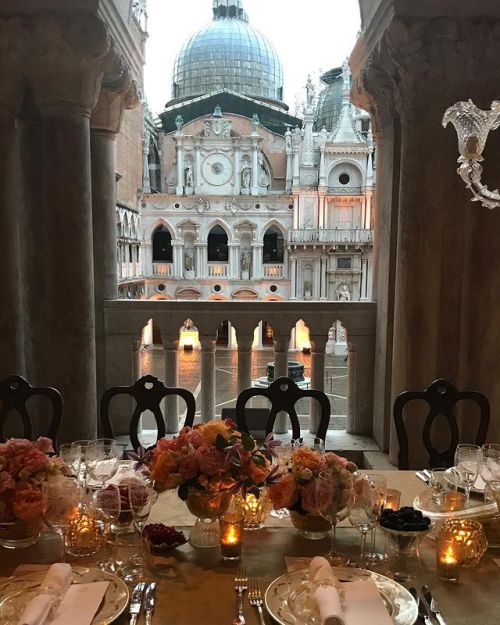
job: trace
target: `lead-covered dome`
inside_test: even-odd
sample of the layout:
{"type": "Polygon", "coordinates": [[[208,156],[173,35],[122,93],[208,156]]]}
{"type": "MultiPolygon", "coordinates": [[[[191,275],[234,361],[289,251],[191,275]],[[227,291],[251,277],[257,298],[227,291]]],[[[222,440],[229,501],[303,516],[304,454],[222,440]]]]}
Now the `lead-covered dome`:
{"type": "Polygon", "coordinates": [[[250,25],[241,0],[214,0],[213,21],[204,28],[193,35],[184,43],[175,61],[173,74],[172,97],[177,100],[205,94],[225,88],[247,96],[281,101],[283,97],[283,72],[281,63],[274,47],[261,33],[250,25]]]}
{"type": "Polygon", "coordinates": [[[325,84],[325,88],[321,92],[318,101],[315,117],[315,130],[320,131],[324,126],[330,132],[336,128],[342,108],[343,87],[344,85],[342,67],[338,67],[327,72],[321,76],[321,81],[325,84]]]}

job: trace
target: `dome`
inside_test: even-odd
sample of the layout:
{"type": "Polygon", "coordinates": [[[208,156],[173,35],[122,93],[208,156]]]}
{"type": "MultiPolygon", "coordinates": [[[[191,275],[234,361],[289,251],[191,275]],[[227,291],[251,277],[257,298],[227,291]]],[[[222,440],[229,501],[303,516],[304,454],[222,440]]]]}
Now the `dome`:
{"type": "Polygon", "coordinates": [[[321,76],[321,80],[326,86],[319,96],[315,117],[315,130],[320,131],[324,126],[330,132],[334,130],[338,122],[342,108],[343,86],[343,79],[342,66],[331,70],[321,76]]]}
{"type": "Polygon", "coordinates": [[[214,0],[214,20],[186,41],[182,47],[175,61],[173,74],[172,97],[178,99],[202,95],[225,88],[241,94],[259,98],[281,101],[283,96],[283,72],[281,63],[274,47],[261,33],[250,25],[246,14],[243,9],[241,0],[214,0]]]}

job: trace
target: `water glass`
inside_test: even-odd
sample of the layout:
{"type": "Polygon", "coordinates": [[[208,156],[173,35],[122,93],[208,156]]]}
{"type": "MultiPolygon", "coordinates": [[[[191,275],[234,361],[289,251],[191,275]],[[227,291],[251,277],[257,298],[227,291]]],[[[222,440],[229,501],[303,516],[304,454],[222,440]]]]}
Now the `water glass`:
{"type": "MultiPolygon", "coordinates": [[[[288,463],[293,450],[293,446],[292,443],[282,443],[282,444],[274,448],[274,453],[276,454],[280,472],[285,472],[288,463]]],[[[287,508],[273,509],[270,514],[274,517],[280,519],[288,518],[290,514],[287,508]]]]}
{"type": "Polygon", "coordinates": [[[79,448],[72,443],[64,443],[59,446],[59,455],[67,467],[71,470],[71,474],[74,478],[78,479],[80,474],[81,458],[81,453],[79,448]]]}
{"type": "Polygon", "coordinates": [[[78,481],[81,487],[84,488],[86,487],[87,474],[86,459],[86,452],[88,445],[92,442],[89,440],[78,440],[71,443],[71,447],[74,449],[73,453],[78,454],[80,458],[79,468],[78,473],[78,481]]]}
{"type": "MultiPolygon", "coordinates": [[[[147,523],[151,510],[152,506],[156,499],[156,492],[148,485],[143,483],[125,484],[126,492],[135,530],[140,542],[140,553],[136,553],[130,556],[126,565],[120,570],[120,574],[125,581],[130,582],[135,581],[143,575],[144,561],[144,528],[147,523]]],[[[123,494],[123,486],[120,487],[123,494]]]]}
{"type": "Polygon", "coordinates": [[[80,490],[78,481],[64,477],[54,477],[42,483],[43,515],[45,523],[59,534],[62,546],[62,552],[61,561],[65,561],[66,549],[66,531],[71,521],[77,514],[80,501],[80,490]]]}
{"type": "Polygon", "coordinates": [[[350,563],[352,567],[365,568],[366,564],[365,549],[367,532],[374,528],[374,510],[376,497],[368,476],[364,475],[355,478],[353,503],[348,513],[350,524],[359,530],[361,537],[359,561],[355,563],[350,563]]]}
{"type": "Polygon", "coordinates": [[[480,471],[482,462],[482,452],[480,447],[476,445],[466,444],[459,444],[456,449],[455,456],[455,461],[456,469],[463,484],[467,502],[469,498],[471,489],[474,484],[475,483],[480,471]]]}
{"type": "Polygon", "coordinates": [[[387,484],[387,478],[378,474],[371,474],[367,476],[370,483],[372,491],[372,506],[368,510],[369,515],[373,525],[372,534],[372,539],[370,551],[366,557],[368,561],[377,563],[376,562],[384,556],[376,552],[376,538],[377,524],[386,502],[387,484]]]}
{"type": "Polygon", "coordinates": [[[447,492],[457,491],[457,474],[455,471],[443,468],[437,468],[430,471],[430,481],[429,486],[431,489],[431,498],[434,504],[441,509],[444,497],[447,492]]]}
{"type": "Polygon", "coordinates": [[[89,442],[86,448],[86,460],[87,472],[90,477],[98,483],[101,487],[116,474],[119,466],[119,451],[115,439],[104,438],[89,442]]]}
{"type": "MultiPolygon", "coordinates": [[[[110,544],[111,525],[118,520],[121,512],[121,494],[118,486],[111,484],[97,490],[93,494],[93,503],[94,507],[99,514],[104,524],[104,537],[106,546],[110,544]]],[[[110,552],[101,563],[101,568],[110,572],[114,572],[115,568],[112,556],[114,555],[110,552]]]]}
{"type": "Polygon", "coordinates": [[[482,445],[482,455],[481,476],[485,483],[487,484],[492,481],[500,481],[500,444],[491,443],[482,445]]]}

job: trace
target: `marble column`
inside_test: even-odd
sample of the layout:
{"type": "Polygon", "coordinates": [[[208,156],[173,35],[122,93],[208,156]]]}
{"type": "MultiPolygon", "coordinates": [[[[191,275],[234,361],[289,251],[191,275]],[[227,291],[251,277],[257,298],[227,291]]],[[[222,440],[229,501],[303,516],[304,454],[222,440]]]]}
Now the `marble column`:
{"type": "Polygon", "coordinates": [[[293,161],[293,178],[292,183],[294,188],[300,184],[300,160],[299,147],[294,148],[293,161]]]}
{"type": "Polygon", "coordinates": [[[240,277],[240,260],[239,249],[240,251],[239,243],[235,242],[228,243],[229,257],[229,271],[228,278],[231,280],[238,280],[240,277]]]}
{"type": "Polygon", "coordinates": [[[347,416],[346,432],[350,434],[367,435],[372,435],[373,419],[372,411],[373,403],[373,380],[370,374],[374,369],[374,338],[373,334],[365,335],[357,335],[347,331],[348,368],[347,416]]]}
{"type": "Polygon", "coordinates": [[[181,238],[180,240],[172,240],[173,256],[173,276],[171,277],[178,279],[183,277],[183,252],[184,242],[181,238]]]}
{"type": "Polygon", "coordinates": [[[326,173],[325,150],[325,146],[324,144],[320,146],[320,156],[319,179],[319,187],[326,187],[327,183],[326,177],[326,173]]]}
{"type": "Polygon", "coordinates": [[[328,300],[328,256],[321,256],[321,285],[320,300],[328,300]]]}
{"type": "Polygon", "coordinates": [[[28,68],[35,100],[42,117],[42,180],[41,200],[46,218],[47,253],[46,262],[46,290],[48,354],[46,358],[47,380],[63,394],[66,417],[62,424],[60,440],[90,439],[96,435],[97,404],[96,400],[94,280],[90,151],[90,114],[97,102],[103,74],[110,66],[109,42],[104,24],[96,18],[86,15],[72,15],[71,19],[58,19],[52,16],[36,18],[33,22],[32,39],[33,50],[28,68]]]}
{"type": "MultiPolygon", "coordinates": [[[[288,376],[288,353],[290,341],[290,335],[279,335],[275,334],[274,339],[274,352],[275,374],[275,379],[288,376]]],[[[285,433],[288,431],[289,419],[287,414],[283,412],[279,412],[275,422],[274,431],[277,433],[285,433]]]]}
{"type": "Polygon", "coordinates": [[[177,173],[176,194],[182,196],[184,193],[184,158],[183,137],[182,132],[179,131],[175,136],[176,142],[177,173]]]}
{"type": "Polygon", "coordinates": [[[252,165],[251,188],[251,195],[255,196],[259,195],[259,163],[258,159],[259,153],[259,148],[258,141],[254,139],[252,145],[252,165]]]}
{"type": "Polygon", "coordinates": [[[262,277],[262,257],[263,243],[252,243],[252,280],[260,280],[262,277]]]}
{"type": "Polygon", "coordinates": [[[208,278],[208,263],[207,244],[204,242],[195,242],[196,254],[196,264],[197,268],[196,277],[199,278],[208,278]]]}
{"type": "MultiPolygon", "coordinates": [[[[324,391],[325,371],[325,352],[327,340],[327,336],[321,336],[310,334],[310,339],[312,351],[311,354],[311,388],[315,390],[324,391]]],[[[311,409],[310,432],[314,434],[317,433],[320,423],[321,411],[319,403],[315,400],[311,400],[311,409]]]]}
{"type": "Polygon", "coordinates": [[[286,170],[285,193],[291,193],[293,176],[293,151],[291,147],[291,139],[292,136],[290,130],[287,130],[287,132],[285,135],[287,142],[287,146],[290,142],[290,147],[286,147],[286,170]]]}
{"type": "Polygon", "coordinates": [[[294,255],[290,257],[291,267],[291,290],[290,299],[292,300],[297,299],[297,259],[294,255]]]}
{"type": "Polygon", "coordinates": [[[238,356],[238,393],[252,386],[252,347],[254,336],[240,333],[237,332],[238,356]]]}
{"type": "Polygon", "coordinates": [[[91,150],[92,206],[95,316],[96,351],[96,373],[97,395],[99,402],[104,390],[105,360],[104,301],[118,298],[118,278],[116,270],[117,231],[116,226],[116,137],[120,130],[124,110],[133,108],[138,105],[139,101],[136,89],[123,62],[117,57],[114,67],[104,77],[98,102],[91,116],[90,144],[91,150]]]}
{"type": "Polygon", "coordinates": [[[194,189],[195,193],[201,193],[202,178],[201,171],[201,143],[199,138],[195,138],[195,161],[194,184],[194,189]]]}
{"type": "Polygon", "coordinates": [[[150,142],[151,135],[149,129],[145,126],[143,137],[143,185],[142,185],[144,193],[151,193],[151,182],[149,164],[150,142]]]}
{"type": "Polygon", "coordinates": [[[21,106],[24,62],[27,37],[21,20],[2,20],[0,22],[0,73],[2,77],[2,87],[0,91],[0,285],[0,380],[12,374],[24,374],[24,368],[22,288],[22,279],[20,249],[20,219],[19,202],[21,198],[16,197],[16,186],[13,179],[15,164],[19,155],[15,147],[15,119],[21,106]]]}
{"type": "Polygon", "coordinates": [[[236,137],[234,140],[234,163],[233,186],[233,195],[239,195],[241,191],[241,151],[239,142],[236,137]]]}
{"type": "Polygon", "coordinates": [[[320,296],[320,283],[321,269],[320,265],[321,261],[320,259],[314,259],[313,276],[313,289],[312,296],[314,300],[318,300],[320,296]]]}
{"type": "MultiPolygon", "coordinates": [[[[165,383],[167,387],[178,387],[178,357],[179,335],[167,335],[163,336],[163,331],[162,336],[164,349],[165,377],[165,383]]],[[[165,397],[165,418],[167,433],[177,433],[179,430],[179,397],[174,395],[165,397]]]]}
{"type": "Polygon", "coordinates": [[[200,403],[201,419],[203,423],[215,418],[216,410],[216,362],[215,358],[216,342],[214,337],[200,334],[201,354],[201,380],[200,403]]]}

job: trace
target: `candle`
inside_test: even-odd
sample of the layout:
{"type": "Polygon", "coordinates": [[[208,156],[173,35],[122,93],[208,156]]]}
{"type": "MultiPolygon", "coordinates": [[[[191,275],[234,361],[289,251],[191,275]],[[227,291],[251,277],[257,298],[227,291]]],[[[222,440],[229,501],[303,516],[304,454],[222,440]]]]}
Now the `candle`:
{"type": "Polygon", "coordinates": [[[223,560],[237,560],[241,558],[242,543],[243,515],[234,513],[227,513],[220,518],[221,539],[220,540],[222,556],[223,560]]]}
{"type": "Polygon", "coordinates": [[[441,508],[443,512],[448,512],[459,511],[464,509],[466,504],[466,497],[464,493],[453,491],[443,493],[442,497],[442,501],[441,508]]]}
{"type": "Polygon", "coordinates": [[[444,581],[448,581],[454,583],[458,582],[461,562],[460,551],[460,544],[452,539],[447,538],[446,533],[441,533],[437,541],[436,557],[437,559],[437,574],[438,578],[444,581]]]}
{"type": "Polygon", "coordinates": [[[442,533],[446,533],[447,538],[453,540],[460,549],[461,561],[462,566],[466,568],[470,567],[474,567],[478,565],[487,548],[488,544],[483,527],[481,523],[472,519],[453,519],[445,522],[442,529],[442,533]]]}
{"type": "Polygon", "coordinates": [[[100,525],[85,505],[82,505],[75,517],[71,521],[68,528],[67,537],[67,551],[70,555],[83,557],[93,555],[98,551],[102,543],[102,529],[100,525]]]}
{"type": "Polygon", "coordinates": [[[401,492],[395,489],[387,489],[385,499],[384,509],[399,510],[400,506],[401,492]]]}

